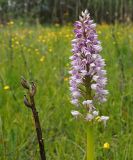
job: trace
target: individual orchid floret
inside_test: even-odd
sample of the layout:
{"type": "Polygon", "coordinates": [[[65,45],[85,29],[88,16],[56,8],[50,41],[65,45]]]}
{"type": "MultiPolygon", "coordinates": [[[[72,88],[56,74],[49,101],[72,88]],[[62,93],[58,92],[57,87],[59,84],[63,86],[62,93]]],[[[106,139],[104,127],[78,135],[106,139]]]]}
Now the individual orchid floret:
{"type": "Polygon", "coordinates": [[[92,104],[92,100],[86,100],[81,103],[84,105],[88,105],[92,104]]]}
{"type": "Polygon", "coordinates": [[[100,120],[103,121],[104,125],[105,127],[106,125],[106,123],[109,118],[108,116],[102,116],[101,115],[100,120]]]}
{"type": "Polygon", "coordinates": [[[72,110],[74,111],[71,111],[71,114],[76,118],[80,116],[82,114],[80,112],[76,111],[72,110]]]}
{"type": "MultiPolygon", "coordinates": [[[[70,80],[70,84],[71,98],[72,96],[71,103],[73,104],[80,109],[82,110],[80,111],[72,111],[72,115],[77,117],[78,115],[82,114],[84,118],[84,120],[89,121],[94,121],[95,117],[99,115],[99,112],[94,105],[106,102],[106,99],[108,92],[105,88],[106,84],[107,84],[106,71],[104,68],[106,64],[104,60],[99,53],[102,49],[100,41],[98,40],[98,36],[96,32],[96,24],[91,19],[89,14],[87,10],[86,9],[84,13],[83,11],[80,17],[79,16],[79,21],[74,22],[74,31],[75,37],[72,41],[72,51],[73,55],[70,57],[71,63],[71,69],[69,72],[71,75],[70,80]]],[[[105,124],[108,119],[110,119],[105,116],[101,116],[101,119],[105,124]]]]}
{"type": "Polygon", "coordinates": [[[96,116],[98,116],[99,112],[95,110],[94,112],[93,110],[93,115],[96,116]]]}

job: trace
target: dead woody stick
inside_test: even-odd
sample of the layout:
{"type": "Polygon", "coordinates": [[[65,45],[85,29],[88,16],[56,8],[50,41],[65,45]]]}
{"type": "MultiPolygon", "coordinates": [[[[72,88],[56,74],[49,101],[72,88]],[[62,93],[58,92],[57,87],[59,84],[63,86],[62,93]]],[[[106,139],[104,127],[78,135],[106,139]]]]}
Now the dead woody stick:
{"type": "Polygon", "coordinates": [[[36,93],[36,87],[34,83],[34,82],[29,83],[29,82],[22,77],[21,80],[21,84],[25,90],[26,88],[28,92],[27,91],[27,95],[24,95],[24,102],[25,106],[31,109],[32,111],[35,124],[37,136],[38,141],[40,150],[40,154],[41,160],[46,160],[46,157],[44,148],[44,144],[42,136],[42,132],[40,123],[38,113],[36,109],[35,104],[34,97],[36,93]]]}

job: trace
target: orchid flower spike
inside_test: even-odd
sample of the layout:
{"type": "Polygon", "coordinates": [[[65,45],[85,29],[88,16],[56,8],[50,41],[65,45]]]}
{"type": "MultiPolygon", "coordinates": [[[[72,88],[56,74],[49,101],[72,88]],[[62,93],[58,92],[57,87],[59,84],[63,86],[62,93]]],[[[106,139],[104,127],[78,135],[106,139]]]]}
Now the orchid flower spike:
{"type": "MultiPolygon", "coordinates": [[[[106,71],[104,68],[105,64],[106,66],[104,59],[101,57],[100,52],[102,50],[101,43],[98,39],[98,36],[96,32],[96,24],[90,19],[90,15],[86,9],[81,15],[79,18],[79,21],[74,22],[74,31],[75,37],[72,41],[72,54],[74,54],[70,57],[71,63],[71,69],[69,72],[71,75],[70,80],[71,102],[73,104],[78,107],[78,111],[72,111],[72,115],[76,117],[76,119],[79,115],[87,121],[97,121],[94,119],[98,116],[99,118],[99,112],[95,106],[97,104],[101,103],[106,102],[106,99],[108,92],[105,88],[106,84],[107,84],[106,71]],[[81,108],[80,112],[79,108],[81,108]]],[[[101,116],[100,120],[104,122],[105,123],[110,118],[107,116],[101,116]]]]}

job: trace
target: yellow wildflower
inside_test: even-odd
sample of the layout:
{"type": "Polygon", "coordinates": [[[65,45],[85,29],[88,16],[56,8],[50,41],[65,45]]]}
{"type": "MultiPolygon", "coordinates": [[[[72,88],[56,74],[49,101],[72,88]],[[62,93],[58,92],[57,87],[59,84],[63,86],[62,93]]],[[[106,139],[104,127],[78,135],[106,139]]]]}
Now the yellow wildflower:
{"type": "Polygon", "coordinates": [[[107,141],[105,144],[104,142],[103,148],[108,150],[110,147],[110,145],[107,141]]]}
{"type": "Polygon", "coordinates": [[[36,52],[40,51],[38,50],[40,49],[35,49],[36,52]]]}
{"type": "Polygon", "coordinates": [[[47,51],[52,52],[52,49],[51,48],[47,51]]]}
{"type": "Polygon", "coordinates": [[[14,42],[17,44],[15,45],[19,45],[19,41],[14,42]]]}
{"type": "Polygon", "coordinates": [[[103,32],[99,31],[98,30],[98,34],[101,34],[103,32]]]}
{"type": "Polygon", "coordinates": [[[39,49],[35,49],[35,52],[38,56],[39,54],[39,49]]]}
{"type": "Polygon", "coordinates": [[[6,85],[4,86],[4,90],[9,90],[10,88],[10,86],[6,85]]]}
{"type": "Polygon", "coordinates": [[[40,58],[40,62],[43,62],[45,58],[45,56],[43,56],[40,58]]]}
{"type": "Polygon", "coordinates": [[[68,77],[64,77],[64,81],[68,81],[70,79],[68,77]]]}
{"type": "Polygon", "coordinates": [[[69,38],[69,34],[68,34],[64,37],[69,38]]]}
{"type": "Polygon", "coordinates": [[[44,39],[41,41],[44,43],[47,41],[44,39]]]}
{"type": "Polygon", "coordinates": [[[11,21],[7,23],[9,24],[7,25],[11,26],[15,23],[12,21],[11,21]]]}

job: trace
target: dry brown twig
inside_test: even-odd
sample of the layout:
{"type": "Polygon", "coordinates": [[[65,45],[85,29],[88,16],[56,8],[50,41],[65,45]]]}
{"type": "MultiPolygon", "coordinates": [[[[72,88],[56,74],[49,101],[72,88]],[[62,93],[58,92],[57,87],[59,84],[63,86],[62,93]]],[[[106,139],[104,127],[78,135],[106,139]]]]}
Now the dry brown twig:
{"type": "Polygon", "coordinates": [[[39,118],[38,113],[36,109],[35,104],[34,97],[36,93],[36,86],[34,82],[29,83],[28,81],[23,78],[25,77],[21,77],[21,83],[22,87],[28,91],[26,96],[25,94],[24,97],[24,102],[25,106],[31,109],[32,111],[35,124],[37,136],[38,141],[40,150],[40,154],[41,160],[46,160],[46,156],[45,152],[43,139],[42,136],[42,131],[39,118]]]}

